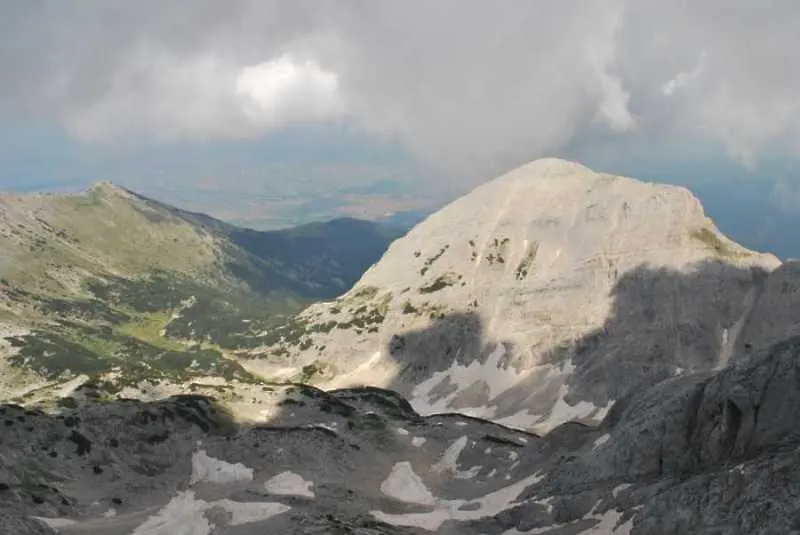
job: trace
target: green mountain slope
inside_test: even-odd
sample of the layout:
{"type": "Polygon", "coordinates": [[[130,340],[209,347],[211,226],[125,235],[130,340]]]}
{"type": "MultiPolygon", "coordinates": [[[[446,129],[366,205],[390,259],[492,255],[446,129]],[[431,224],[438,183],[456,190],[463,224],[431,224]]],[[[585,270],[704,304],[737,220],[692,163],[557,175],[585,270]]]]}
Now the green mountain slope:
{"type": "Polygon", "coordinates": [[[277,231],[263,232],[238,228],[199,213],[186,212],[107,183],[98,184],[82,195],[0,196],[0,339],[5,339],[0,355],[8,376],[53,380],[78,374],[116,372],[128,382],[144,376],[173,378],[209,374],[245,378],[250,375],[226,357],[227,351],[256,345],[256,335],[311,302],[336,296],[348,290],[401,232],[369,222],[345,219],[277,231]]]}

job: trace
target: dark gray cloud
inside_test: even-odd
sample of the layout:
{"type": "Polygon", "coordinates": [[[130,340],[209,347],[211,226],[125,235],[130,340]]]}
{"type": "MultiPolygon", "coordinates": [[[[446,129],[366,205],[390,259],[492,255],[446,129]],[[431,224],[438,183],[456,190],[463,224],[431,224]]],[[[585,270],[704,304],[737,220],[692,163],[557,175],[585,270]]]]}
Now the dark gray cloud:
{"type": "Polygon", "coordinates": [[[800,6],[795,0],[609,0],[604,2],[531,0],[492,2],[466,0],[309,2],[301,0],[226,0],[108,2],[101,0],[31,0],[0,4],[0,121],[55,121],[81,142],[96,144],[252,137],[296,123],[345,120],[371,132],[400,137],[418,156],[468,178],[480,176],[547,153],[557,152],[584,136],[659,138],[720,144],[746,163],[767,152],[796,153],[800,147],[800,34],[796,28],[800,6]]]}

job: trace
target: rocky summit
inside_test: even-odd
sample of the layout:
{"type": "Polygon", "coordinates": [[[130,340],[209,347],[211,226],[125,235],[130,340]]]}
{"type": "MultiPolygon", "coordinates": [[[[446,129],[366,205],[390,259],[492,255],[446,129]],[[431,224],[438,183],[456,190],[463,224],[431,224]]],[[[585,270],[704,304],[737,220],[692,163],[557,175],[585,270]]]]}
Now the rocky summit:
{"type": "MultiPolygon", "coordinates": [[[[640,387],[683,373],[719,369],[751,345],[763,345],[763,330],[775,330],[772,337],[777,340],[791,331],[791,317],[776,322],[757,305],[776,290],[767,278],[781,263],[773,256],[752,252],[727,239],[704,214],[701,204],[688,190],[593,172],[580,164],[552,159],[534,161],[482,186],[428,218],[392,246],[346,295],[336,301],[312,306],[297,317],[296,357],[302,365],[320,367],[319,384],[333,388],[373,383],[403,393],[421,414],[456,411],[541,433],[569,420],[597,425],[616,401],[640,387]]],[[[250,367],[263,371],[286,359],[271,357],[289,352],[286,338],[265,351],[250,367]]]]}
{"type": "MultiPolygon", "coordinates": [[[[701,204],[688,190],[599,173],[573,162],[544,158],[487,183],[428,218],[399,240],[343,295],[247,331],[247,344],[228,346],[222,356],[238,373],[215,374],[213,367],[186,377],[174,374],[120,381],[120,368],[47,377],[47,385],[0,408],[0,533],[187,535],[283,533],[358,534],[574,535],[800,534],[800,265],[748,250],[726,238],[704,214],[701,204]]],[[[158,335],[169,343],[186,343],[186,332],[166,326],[158,335]]],[[[19,333],[7,331],[8,351],[19,357],[19,333]]],[[[187,301],[171,318],[203,312],[187,301]]]]}

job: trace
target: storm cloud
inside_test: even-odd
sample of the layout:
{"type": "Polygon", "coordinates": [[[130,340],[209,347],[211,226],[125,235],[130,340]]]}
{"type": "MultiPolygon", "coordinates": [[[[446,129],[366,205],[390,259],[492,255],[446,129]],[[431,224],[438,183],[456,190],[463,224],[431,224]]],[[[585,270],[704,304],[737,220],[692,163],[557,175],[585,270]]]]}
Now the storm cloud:
{"type": "Polygon", "coordinates": [[[588,134],[616,139],[653,137],[721,145],[743,163],[753,163],[765,152],[795,154],[800,150],[800,38],[800,4],[794,1],[735,0],[479,1],[468,0],[337,2],[230,0],[107,2],[100,0],[30,0],[0,5],[0,120],[10,124],[19,121],[55,122],[81,143],[100,145],[250,138],[301,123],[345,121],[372,135],[399,137],[419,158],[465,176],[489,173],[558,150],[588,134]]]}

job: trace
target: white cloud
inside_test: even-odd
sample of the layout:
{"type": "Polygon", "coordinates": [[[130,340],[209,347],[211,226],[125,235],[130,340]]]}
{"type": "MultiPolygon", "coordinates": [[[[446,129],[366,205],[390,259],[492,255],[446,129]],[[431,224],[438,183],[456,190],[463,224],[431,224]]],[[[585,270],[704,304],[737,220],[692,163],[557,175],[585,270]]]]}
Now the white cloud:
{"type": "Polygon", "coordinates": [[[272,129],[296,122],[327,120],[340,114],[345,110],[338,88],[338,80],[336,74],[322,69],[319,65],[309,60],[301,62],[294,60],[291,56],[286,55],[254,66],[242,67],[236,79],[236,94],[243,98],[243,111],[253,122],[272,129]]]}
{"type": "Polygon", "coordinates": [[[694,67],[691,70],[678,73],[675,77],[671,79],[662,86],[662,93],[666,96],[672,96],[679,90],[685,88],[700,76],[701,76],[705,67],[706,53],[703,51],[694,67]]]}
{"type": "Polygon", "coordinates": [[[112,143],[133,138],[161,141],[247,137],[302,122],[345,118],[368,132],[398,136],[420,157],[465,178],[485,177],[522,161],[559,150],[590,132],[613,139],[669,137],[683,141],[696,138],[710,146],[721,142],[742,161],[752,161],[764,152],[800,151],[800,71],[796,68],[800,37],[796,28],[800,7],[797,1],[707,0],[703,2],[671,2],[660,0],[559,0],[509,0],[495,4],[480,0],[315,2],[303,0],[198,0],[189,8],[173,1],[126,3],[109,10],[101,0],[75,0],[68,8],[61,3],[24,3],[0,6],[0,33],[5,54],[0,56],[0,76],[5,83],[0,102],[0,118],[23,114],[61,122],[80,140],[112,143]]]}
{"type": "MultiPolygon", "coordinates": [[[[610,10],[609,14],[605,17],[607,26],[605,34],[600,34],[595,41],[589,41],[586,48],[586,55],[597,79],[599,91],[599,102],[595,115],[615,131],[627,131],[634,127],[635,121],[628,107],[630,95],[626,90],[623,82],[613,71],[615,59],[615,40],[622,18],[622,13],[618,10],[610,10]]],[[[595,22],[599,25],[604,24],[600,21],[595,22]]]]}
{"type": "Polygon", "coordinates": [[[261,134],[300,122],[327,120],[342,113],[344,109],[335,74],[324,70],[312,61],[298,61],[287,55],[255,65],[237,67],[230,61],[211,55],[186,58],[175,57],[157,50],[143,49],[132,55],[114,70],[107,92],[87,106],[70,111],[65,118],[68,129],[78,138],[88,142],[99,143],[117,142],[130,137],[164,141],[181,139],[237,138],[261,134]]]}

